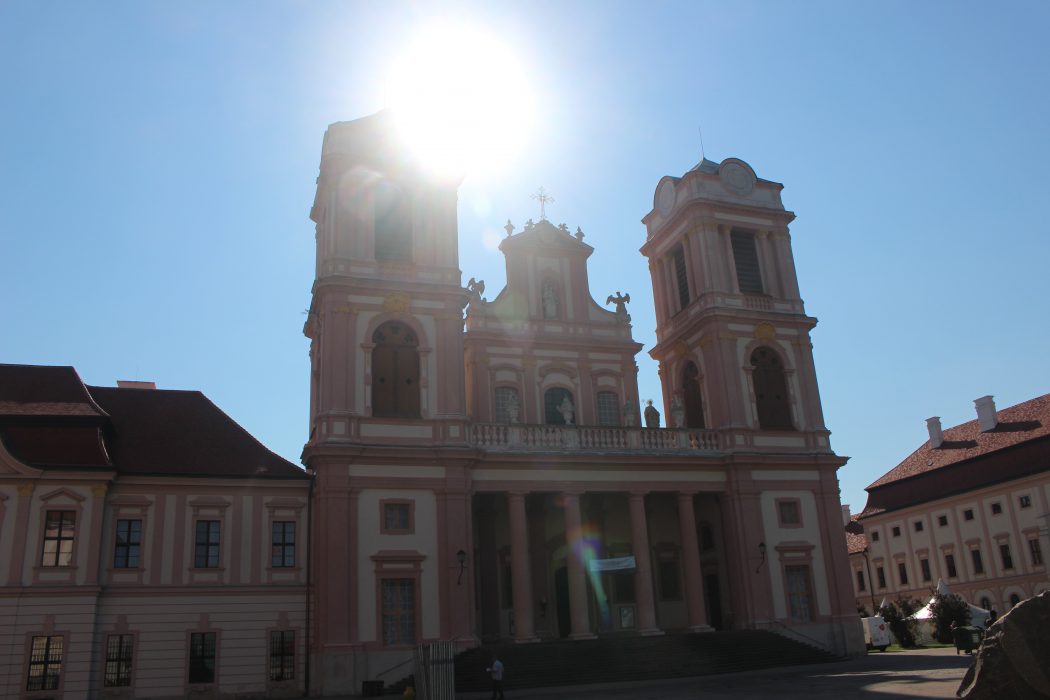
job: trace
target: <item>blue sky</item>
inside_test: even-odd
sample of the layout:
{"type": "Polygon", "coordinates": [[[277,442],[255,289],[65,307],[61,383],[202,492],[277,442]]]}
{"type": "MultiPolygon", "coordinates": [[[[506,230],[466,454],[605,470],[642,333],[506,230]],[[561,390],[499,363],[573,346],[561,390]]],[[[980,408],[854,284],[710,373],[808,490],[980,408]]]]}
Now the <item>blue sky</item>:
{"type": "MultiPolygon", "coordinates": [[[[485,278],[491,299],[503,284],[503,258],[484,243],[509,218],[520,226],[538,211],[529,196],[541,183],[556,197],[548,218],[582,228],[596,251],[590,263],[592,295],[600,301],[616,289],[631,293],[635,338],[651,348],[654,323],[641,224],[662,175],[680,175],[700,160],[699,126],[709,158],[742,157],[763,177],[784,183],[784,203],[799,216],[791,228],[801,288],[808,312],[821,320],[812,337],[825,412],[835,451],[852,458],[840,474],[844,500],[859,510],[867,486],[926,440],[924,418],[940,414],[946,427],[974,418],[973,398],[992,393],[1001,408],[1050,391],[1046,362],[1049,245],[1043,205],[1050,191],[1048,4],[955,2],[551,3],[462,5],[379,2],[135,2],[73,3],[3,0],[0,4],[0,296],[0,362],[74,365],[88,383],[111,385],[118,379],[151,379],[162,388],[200,389],[272,449],[296,463],[307,432],[308,360],[302,325],[312,280],[313,227],[308,217],[325,126],[369,114],[383,106],[382,76],[415,31],[439,20],[466,18],[510,44],[533,78],[538,123],[522,156],[494,176],[466,179],[460,195],[460,241],[463,276],[485,278]]],[[[642,397],[659,397],[655,367],[644,352],[639,358],[642,397]]]]}

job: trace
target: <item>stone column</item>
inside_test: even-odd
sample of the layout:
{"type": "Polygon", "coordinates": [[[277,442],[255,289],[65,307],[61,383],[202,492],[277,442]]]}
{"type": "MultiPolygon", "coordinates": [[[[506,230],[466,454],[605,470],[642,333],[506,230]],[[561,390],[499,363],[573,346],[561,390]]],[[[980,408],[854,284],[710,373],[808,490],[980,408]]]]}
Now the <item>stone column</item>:
{"type": "Polygon", "coordinates": [[[657,626],[656,620],[650,551],[644,499],[645,493],[629,493],[629,498],[632,535],[632,547],[636,562],[635,589],[639,629],[642,635],[650,636],[664,634],[657,626]]]}
{"type": "Polygon", "coordinates": [[[712,630],[707,621],[704,598],[703,581],[696,530],[696,523],[693,499],[694,493],[678,493],[678,513],[680,522],[682,561],[685,583],[689,625],[689,629],[695,632],[712,630]]]}
{"type": "Polygon", "coordinates": [[[567,550],[567,563],[571,627],[570,640],[591,639],[596,636],[591,632],[587,604],[586,576],[583,563],[579,557],[577,544],[581,535],[582,523],[578,493],[563,493],[565,513],[565,531],[567,550]]]}
{"type": "Polygon", "coordinates": [[[515,627],[515,642],[538,642],[534,632],[534,626],[531,577],[528,556],[529,549],[525,505],[525,492],[510,492],[508,496],[509,523],[511,546],[512,591],[515,627]]]}

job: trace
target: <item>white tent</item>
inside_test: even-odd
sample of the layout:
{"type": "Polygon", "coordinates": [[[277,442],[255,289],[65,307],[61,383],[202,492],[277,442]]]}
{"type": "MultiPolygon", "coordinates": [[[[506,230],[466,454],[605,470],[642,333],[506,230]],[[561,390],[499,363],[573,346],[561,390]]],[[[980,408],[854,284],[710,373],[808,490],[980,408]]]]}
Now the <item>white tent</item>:
{"type": "MultiPolygon", "coordinates": [[[[907,618],[919,622],[916,642],[922,644],[933,641],[934,637],[934,616],[931,608],[936,597],[931,597],[926,605],[907,618]]],[[[969,604],[971,618],[970,625],[985,629],[990,612],[973,604],[969,604]]],[[[946,595],[951,593],[949,587],[943,580],[939,578],[935,594],[946,595]]]]}

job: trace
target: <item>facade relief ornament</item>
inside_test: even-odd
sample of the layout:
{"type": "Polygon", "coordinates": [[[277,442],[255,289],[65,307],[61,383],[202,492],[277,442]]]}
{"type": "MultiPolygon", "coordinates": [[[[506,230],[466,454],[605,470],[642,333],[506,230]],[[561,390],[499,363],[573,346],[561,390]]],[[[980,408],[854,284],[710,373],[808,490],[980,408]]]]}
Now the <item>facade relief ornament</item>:
{"type": "Polygon", "coordinates": [[[383,310],[387,312],[408,312],[410,307],[410,298],[408,294],[404,292],[395,292],[386,296],[383,301],[383,310]]]}
{"type": "Polygon", "coordinates": [[[776,336],[776,329],[771,323],[761,323],[754,329],[754,337],[761,340],[770,341],[774,340],[776,336]]]}
{"type": "Polygon", "coordinates": [[[756,179],[753,173],[741,162],[734,160],[727,160],[720,166],[719,174],[723,184],[728,191],[740,196],[747,196],[754,190],[756,179]]]}
{"type": "Polygon", "coordinates": [[[687,356],[689,352],[689,346],[684,340],[680,339],[672,346],[672,351],[677,355],[683,357],[687,356]]]}

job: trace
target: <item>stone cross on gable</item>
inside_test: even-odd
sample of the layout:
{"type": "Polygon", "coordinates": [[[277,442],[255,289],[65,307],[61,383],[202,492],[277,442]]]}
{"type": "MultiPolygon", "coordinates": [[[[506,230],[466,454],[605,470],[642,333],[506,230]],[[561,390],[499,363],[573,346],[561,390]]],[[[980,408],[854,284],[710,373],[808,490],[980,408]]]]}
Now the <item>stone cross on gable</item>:
{"type": "Polygon", "coordinates": [[[540,186],[536,194],[531,196],[532,199],[539,201],[541,209],[541,220],[547,220],[545,209],[546,204],[556,201],[546,191],[544,187],[540,186]]]}

